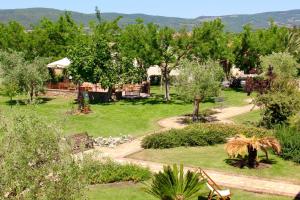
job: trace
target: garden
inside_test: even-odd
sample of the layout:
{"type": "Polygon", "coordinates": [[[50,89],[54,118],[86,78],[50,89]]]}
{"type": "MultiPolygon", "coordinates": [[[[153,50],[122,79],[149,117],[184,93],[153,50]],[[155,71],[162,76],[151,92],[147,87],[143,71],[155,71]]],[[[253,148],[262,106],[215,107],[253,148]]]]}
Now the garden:
{"type": "Polygon", "coordinates": [[[14,22],[0,26],[0,44],[6,44],[4,35],[14,31],[21,41],[1,46],[0,57],[0,172],[0,197],[6,199],[137,199],[183,200],[210,199],[286,199],[297,198],[300,186],[300,131],[299,52],[299,30],[280,27],[271,22],[269,29],[252,30],[248,24],[241,33],[227,33],[221,20],[217,19],[195,27],[191,32],[184,29],[180,31],[167,27],[160,27],[151,23],[146,25],[140,21],[122,28],[118,26],[118,19],[112,22],[103,21],[97,9],[97,22],[91,23],[91,34],[87,34],[73,20],[69,12],[61,16],[57,22],[45,18],[29,32],[25,32],[21,25],[14,22]],[[151,85],[149,95],[145,97],[117,99],[118,88],[122,88],[121,94],[129,92],[131,97],[135,91],[128,91],[127,85],[136,86],[148,81],[147,70],[155,65],[159,67],[161,84],[151,85]],[[71,63],[61,77],[52,77],[46,64],[64,56],[70,57],[71,63]],[[59,90],[54,96],[46,85],[61,78],[73,82],[77,90],[59,90]],[[107,101],[94,103],[87,88],[99,84],[105,93],[107,101]],[[115,138],[119,144],[99,146],[115,138]],[[240,186],[248,180],[251,187],[240,186]],[[288,186],[284,189],[276,189],[280,184],[288,186]],[[179,74],[171,75],[172,70],[178,70],[179,74]],[[43,43],[50,45],[44,49],[43,43]],[[272,186],[266,187],[264,181],[272,186]]]}

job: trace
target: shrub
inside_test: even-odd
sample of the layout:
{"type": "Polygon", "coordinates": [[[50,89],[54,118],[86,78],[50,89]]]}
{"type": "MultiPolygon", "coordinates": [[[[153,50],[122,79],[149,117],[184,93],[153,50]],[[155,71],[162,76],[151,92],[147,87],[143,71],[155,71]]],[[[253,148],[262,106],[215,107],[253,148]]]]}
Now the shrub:
{"type": "Polygon", "coordinates": [[[168,200],[187,200],[196,199],[201,193],[201,191],[206,182],[200,173],[196,173],[189,170],[185,173],[182,164],[179,168],[175,163],[172,168],[169,166],[164,166],[163,170],[155,174],[151,183],[146,189],[147,194],[148,193],[157,199],[168,200]]]}
{"type": "Polygon", "coordinates": [[[150,178],[151,174],[149,170],[148,169],[131,164],[127,164],[123,165],[109,160],[100,161],[94,160],[90,158],[85,158],[82,163],[82,172],[88,184],[100,184],[117,182],[126,181],[140,182],[141,181],[147,180],[150,178]]]}
{"type": "Polygon", "coordinates": [[[282,147],[282,155],[281,155],[284,159],[291,160],[297,163],[300,163],[300,133],[294,128],[289,127],[285,126],[282,126],[276,129],[276,136],[280,142],[282,147]]]}
{"type": "Polygon", "coordinates": [[[170,148],[182,146],[205,146],[217,144],[225,143],[227,138],[235,135],[242,134],[250,137],[255,135],[261,137],[261,136],[272,135],[271,131],[265,129],[240,125],[224,124],[194,124],[182,129],[173,129],[169,131],[163,133],[159,133],[147,136],[143,139],[142,144],[142,148],[162,148],[170,148]]]}
{"type": "Polygon", "coordinates": [[[34,114],[24,112],[21,114],[14,114],[8,117],[9,113],[5,113],[4,117],[0,117],[0,136],[1,140],[0,153],[0,169],[1,173],[0,180],[0,199],[25,199],[45,199],[49,200],[62,199],[66,200],[71,199],[82,199],[85,185],[81,179],[81,172],[79,167],[71,155],[70,149],[65,142],[60,139],[60,130],[46,120],[34,114]]]}
{"type": "Polygon", "coordinates": [[[257,96],[256,103],[263,107],[262,112],[263,118],[260,124],[268,128],[272,128],[279,124],[284,124],[288,123],[288,119],[292,116],[299,112],[300,108],[300,94],[297,81],[295,81],[282,79],[278,79],[273,82],[270,90],[265,94],[257,96]]]}

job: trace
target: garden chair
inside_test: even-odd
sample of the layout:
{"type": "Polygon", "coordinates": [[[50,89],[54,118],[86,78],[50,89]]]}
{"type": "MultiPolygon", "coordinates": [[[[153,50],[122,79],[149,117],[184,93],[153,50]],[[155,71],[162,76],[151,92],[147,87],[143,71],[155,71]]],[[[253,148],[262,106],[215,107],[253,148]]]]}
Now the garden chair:
{"type": "Polygon", "coordinates": [[[221,187],[216,184],[208,175],[205,171],[200,168],[199,167],[198,171],[202,176],[203,178],[207,180],[207,182],[206,184],[208,188],[210,191],[208,196],[208,200],[210,200],[215,196],[217,200],[230,200],[231,198],[231,193],[229,189],[221,189],[221,187]]]}

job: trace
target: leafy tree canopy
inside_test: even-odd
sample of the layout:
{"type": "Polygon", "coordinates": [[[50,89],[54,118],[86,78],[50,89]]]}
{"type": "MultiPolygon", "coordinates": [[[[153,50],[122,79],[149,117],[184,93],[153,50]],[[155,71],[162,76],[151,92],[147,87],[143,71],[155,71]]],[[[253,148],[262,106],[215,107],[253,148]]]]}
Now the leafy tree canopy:
{"type": "Polygon", "coordinates": [[[285,53],[272,53],[271,55],[263,56],[260,58],[261,62],[261,66],[264,72],[267,72],[270,66],[273,67],[273,71],[276,75],[281,76],[284,78],[289,78],[296,77],[298,73],[299,65],[294,57],[288,53],[284,52],[285,53]]]}

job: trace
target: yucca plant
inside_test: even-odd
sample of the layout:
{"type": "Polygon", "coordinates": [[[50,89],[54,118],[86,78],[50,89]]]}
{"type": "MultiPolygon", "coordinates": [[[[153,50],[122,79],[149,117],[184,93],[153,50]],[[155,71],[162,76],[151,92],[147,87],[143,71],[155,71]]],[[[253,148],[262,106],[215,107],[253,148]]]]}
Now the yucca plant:
{"type": "Polygon", "coordinates": [[[250,138],[248,138],[243,135],[239,135],[228,139],[226,146],[225,144],[225,149],[229,155],[231,157],[246,156],[247,154],[248,160],[247,165],[251,168],[255,168],[257,167],[259,163],[257,160],[257,152],[260,150],[264,152],[266,156],[267,161],[268,159],[268,150],[272,148],[274,152],[278,154],[281,152],[281,147],[279,142],[276,138],[268,136],[269,137],[258,138],[254,136],[250,138]]]}
{"type": "Polygon", "coordinates": [[[151,184],[146,187],[146,192],[161,200],[190,200],[195,198],[201,194],[200,190],[201,190],[205,182],[201,174],[189,171],[186,173],[184,173],[183,165],[180,165],[179,170],[177,165],[173,165],[173,169],[169,166],[164,166],[163,171],[155,174],[154,175],[153,179],[151,184]]]}

